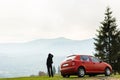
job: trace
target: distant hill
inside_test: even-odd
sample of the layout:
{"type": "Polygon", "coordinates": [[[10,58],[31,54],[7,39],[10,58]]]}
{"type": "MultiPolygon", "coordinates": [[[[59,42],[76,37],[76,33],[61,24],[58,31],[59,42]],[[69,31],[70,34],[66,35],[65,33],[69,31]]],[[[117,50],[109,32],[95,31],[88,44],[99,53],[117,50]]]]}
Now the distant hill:
{"type": "Polygon", "coordinates": [[[0,44],[0,77],[11,77],[24,76],[28,76],[33,74],[37,75],[39,71],[43,71],[46,72],[46,60],[48,53],[52,53],[54,56],[54,64],[56,68],[60,65],[61,61],[63,61],[66,56],[73,54],[86,54],[93,55],[94,49],[94,41],[93,39],[81,40],[72,40],[61,37],[62,38],[50,39],[40,39],[24,43],[16,43],[0,44]]]}

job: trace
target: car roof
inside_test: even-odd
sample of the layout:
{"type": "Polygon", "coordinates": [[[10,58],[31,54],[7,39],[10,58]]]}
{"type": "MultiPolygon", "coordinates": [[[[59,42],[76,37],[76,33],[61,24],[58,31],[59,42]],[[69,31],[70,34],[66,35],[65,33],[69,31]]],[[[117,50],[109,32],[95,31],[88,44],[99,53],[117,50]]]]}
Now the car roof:
{"type": "Polygon", "coordinates": [[[79,54],[72,54],[74,55],[70,55],[66,57],[77,56],[93,56],[91,55],[85,55],[81,54],[83,55],[79,54]]]}

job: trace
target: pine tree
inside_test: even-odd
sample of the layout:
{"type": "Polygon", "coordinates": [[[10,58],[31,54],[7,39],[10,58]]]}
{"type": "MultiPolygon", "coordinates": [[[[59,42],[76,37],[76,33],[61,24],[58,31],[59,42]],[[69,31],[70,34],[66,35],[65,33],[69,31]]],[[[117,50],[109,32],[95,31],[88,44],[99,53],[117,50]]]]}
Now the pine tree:
{"type": "Polygon", "coordinates": [[[112,18],[112,10],[111,12],[109,7],[106,9],[104,21],[100,23],[102,24],[101,25],[99,29],[98,31],[97,29],[98,34],[97,35],[96,34],[97,38],[94,38],[95,42],[94,45],[95,43],[95,49],[96,51],[95,56],[99,57],[100,58],[104,61],[107,62],[112,65],[112,66],[115,71],[117,70],[116,66],[118,62],[118,54],[120,50],[119,38],[120,34],[119,30],[117,29],[116,20],[113,16],[112,18]]]}
{"type": "Polygon", "coordinates": [[[116,58],[117,59],[117,63],[116,68],[117,66],[117,71],[120,75],[120,31],[119,31],[117,40],[118,42],[117,47],[119,51],[118,50],[118,54],[116,58]]]}

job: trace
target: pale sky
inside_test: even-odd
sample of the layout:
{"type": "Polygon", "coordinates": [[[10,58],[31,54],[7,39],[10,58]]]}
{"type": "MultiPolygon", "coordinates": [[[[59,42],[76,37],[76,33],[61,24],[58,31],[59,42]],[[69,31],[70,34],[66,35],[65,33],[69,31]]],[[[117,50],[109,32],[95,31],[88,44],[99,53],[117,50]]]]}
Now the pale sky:
{"type": "Polygon", "coordinates": [[[0,0],[0,43],[19,42],[29,41],[37,39],[42,39],[42,38],[46,39],[51,38],[63,37],[75,40],[81,40],[95,37],[96,31],[100,25],[100,21],[101,23],[104,19],[104,14],[107,6],[111,6],[110,7],[113,12],[112,16],[113,15],[117,20],[117,24],[119,29],[120,27],[120,0],[0,0]]]}

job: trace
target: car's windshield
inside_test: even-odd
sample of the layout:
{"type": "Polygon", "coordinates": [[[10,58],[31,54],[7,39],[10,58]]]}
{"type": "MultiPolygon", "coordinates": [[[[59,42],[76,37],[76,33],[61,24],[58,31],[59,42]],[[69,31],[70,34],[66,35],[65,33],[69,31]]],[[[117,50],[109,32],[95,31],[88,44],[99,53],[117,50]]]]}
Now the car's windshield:
{"type": "Polygon", "coordinates": [[[100,62],[100,59],[92,56],[91,57],[92,62],[100,62]]]}

